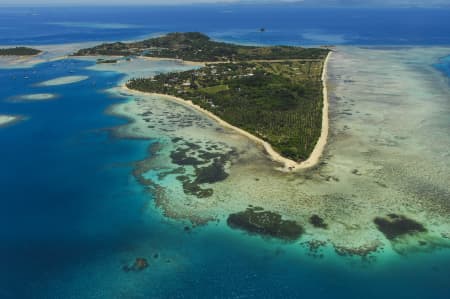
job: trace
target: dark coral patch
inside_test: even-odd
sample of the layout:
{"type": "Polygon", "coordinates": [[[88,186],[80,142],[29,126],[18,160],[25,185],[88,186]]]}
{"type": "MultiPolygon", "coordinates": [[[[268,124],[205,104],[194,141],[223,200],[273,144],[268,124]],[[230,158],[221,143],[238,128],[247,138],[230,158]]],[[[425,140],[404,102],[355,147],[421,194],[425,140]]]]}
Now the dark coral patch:
{"type": "Polygon", "coordinates": [[[178,165],[184,166],[187,165],[199,165],[203,163],[203,162],[193,157],[188,156],[188,149],[178,149],[177,151],[173,151],[170,156],[172,160],[172,162],[178,165]]]}
{"type": "Polygon", "coordinates": [[[184,193],[189,195],[193,195],[199,198],[205,198],[213,196],[213,188],[202,188],[201,185],[206,184],[213,184],[224,180],[228,177],[228,173],[225,170],[225,166],[233,157],[237,156],[236,150],[231,150],[226,153],[212,152],[208,152],[201,150],[199,145],[191,142],[184,142],[183,147],[180,147],[171,152],[170,156],[173,163],[182,166],[173,171],[164,173],[160,175],[160,179],[169,174],[184,174],[176,177],[182,184],[184,193]],[[185,170],[184,166],[192,166],[195,172],[193,175],[185,174],[185,170]]]}
{"type": "Polygon", "coordinates": [[[316,215],[312,215],[309,220],[310,224],[317,228],[327,229],[328,227],[328,226],[320,216],[316,215]]]}
{"type": "Polygon", "coordinates": [[[418,233],[427,231],[423,225],[413,220],[401,215],[394,214],[390,214],[385,217],[378,217],[373,220],[379,230],[384,234],[387,239],[392,240],[405,235],[410,235],[418,233]]]}
{"type": "Polygon", "coordinates": [[[249,207],[246,211],[230,214],[227,220],[227,223],[230,227],[244,230],[251,233],[255,233],[291,241],[298,239],[302,235],[303,231],[302,226],[291,220],[283,220],[281,215],[270,211],[265,211],[260,208],[249,207]]]}
{"type": "Polygon", "coordinates": [[[138,259],[137,257],[132,265],[125,265],[122,269],[126,272],[134,271],[135,272],[139,272],[145,269],[149,266],[147,259],[138,257],[138,259]]]}
{"type": "Polygon", "coordinates": [[[183,188],[185,194],[193,195],[197,197],[198,198],[204,198],[211,197],[213,194],[213,189],[209,188],[205,189],[201,188],[196,182],[192,182],[189,177],[190,176],[178,176],[177,179],[178,180],[183,183],[182,184],[183,188]]]}
{"type": "Polygon", "coordinates": [[[228,176],[229,175],[225,172],[223,163],[218,160],[215,160],[211,165],[204,167],[200,167],[196,169],[196,178],[195,183],[199,184],[210,183],[210,184],[225,180],[228,176]]]}
{"type": "Polygon", "coordinates": [[[326,246],[327,244],[327,242],[326,241],[318,240],[312,239],[314,240],[311,240],[301,243],[301,245],[307,248],[309,252],[307,254],[312,257],[317,258],[323,258],[324,256],[322,248],[326,246]]]}

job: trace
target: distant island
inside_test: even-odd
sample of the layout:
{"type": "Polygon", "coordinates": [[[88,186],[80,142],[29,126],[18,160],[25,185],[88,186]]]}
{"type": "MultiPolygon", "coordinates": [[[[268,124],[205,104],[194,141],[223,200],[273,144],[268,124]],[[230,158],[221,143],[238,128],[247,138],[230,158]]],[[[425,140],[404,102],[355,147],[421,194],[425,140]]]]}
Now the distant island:
{"type": "Polygon", "coordinates": [[[139,56],[180,59],[187,61],[204,62],[204,66],[198,69],[176,73],[162,74],[149,78],[135,78],[128,81],[126,87],[132,90],[144,92],[162,94],[181,98],[213,114],[231,125],[248,132],[267,143],[281,156],[297,163],[307,160],[313,151],[322,133],[324,98],[322,79],[325,63],[330,50],[323,48],[306,48],[287,46],[273,46],[269,47],[245,46],[213,41],[206,35],[199,33],[172,33],[167,35],[138,42],[103,44],[92,48],[80,50],[73,55],[82,56],[139,56]]]}
{"type": "Polygon", "coordinates": [[[24,119],[24,117],[22,116],[12,115],[8,115],[0,114],[0,128],[11,125],[19,121],[24,119]]]}
{"type": "Polygon", "coordinates": [[[95,56],[99,55],[110,56],[141,56],[180,59],[188,61],[203,62],[225,62],[236,61],[259,60],[298,59],[324,59],[328,53],[328,49],[312,48],[303,48],[288,46],[258,47],[259,46],[245,46],[213,41],[207,36],[201,33],[193,32],[186,33],[171,33],[161,37],[147,39],[142,41],[127,43],[118,42],[114,43],[106,43],[90,48],[80,50],[72,55],[77,56],[95,56]]]}
{"type": "Polygon", "coordinates": [[[36,49],[25,47],[15,47],[13,48],[0,48],[0,56],[31,56],[36,55],[41,53],[41,51],[36,49]]]}

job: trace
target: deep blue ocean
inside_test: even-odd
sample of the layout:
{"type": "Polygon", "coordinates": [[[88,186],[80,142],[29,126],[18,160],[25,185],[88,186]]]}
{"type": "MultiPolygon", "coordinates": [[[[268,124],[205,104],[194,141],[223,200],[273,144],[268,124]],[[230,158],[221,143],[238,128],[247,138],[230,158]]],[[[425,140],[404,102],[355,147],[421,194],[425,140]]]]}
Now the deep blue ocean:
{"type": "Polygon", "coordinates": [[[243,5],[237,6],[223,5],[205,6],[192,5],[188,6],[154,7],[91,7],[87,9],[82,7],[60,8],[0,8],[0,44],[46,44],[125,39],[130,39],[155,33],[182,31],[202,31],[218,39],[255,43],[316,45],[321,44],[406,45],[450,45],[450,9],[322,9],[303,8],[293,5],[243,5]],[[260,33],[259,28],[265,28],[267,32],[260,33]]]}
{"type": "MultiPolygon", "coordinates": [[[[299,245],[282,244],[231,230],[224,226],[200,227],[188,233],[183,230],[185,224],[163,218],[158,210],[146,208],[153,197],[132,177],[132,163],[148,156],[149,145],[157,140],[131,140],[115,138],[110,129],[127,121],[105,113],[109,106],[124,100],[107,94],[104,90],[116,84],[123,78],[120,73],[87,71],[90,62],[67,59],[42,64],[26,69],[0,69],[0,113],[25,115],[27,120],[0,130],[0,298],[418,298],[450,298],[450,261],[446,252],[440,251],[383,261],[377,264],[363,263],[357,259],[336,258],[332,253],[324,259],[317,260],[297,254],[299,245]],[[38,82],[74,74],[90,76],[88,80],[57,87],[39,87],[38,82]],[[121,268],[137,256],[148,256],[152,259],[148,272],[126,273],[121,268]],[[14,97],[22,94],[47,92],[59,94],[56,100],[34,102],[13,102],[14,97]]],[[[215,6],[107,8],[0,8],[0,45],[26,44],[30,45],[132,39],[153,34],[174,31],[203,31],[217,39],[247,43],[270,44],[425,45],[450,45],[450,9],[302,9],[293,5],[277,6],[215,6]],[[261,27],[267,28],[265,33],[258,32],[261,27]]],[[[435,66],[450,78],[450,58],[443,58],[435,66]]]]}

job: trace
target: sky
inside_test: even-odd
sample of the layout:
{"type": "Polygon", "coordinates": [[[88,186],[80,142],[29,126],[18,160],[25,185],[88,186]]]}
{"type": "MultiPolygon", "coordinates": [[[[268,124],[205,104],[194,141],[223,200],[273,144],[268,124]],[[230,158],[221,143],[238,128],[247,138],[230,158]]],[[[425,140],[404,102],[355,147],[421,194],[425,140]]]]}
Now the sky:
{"type": "Polygon", "coordinates": [[[402,7],[414,7],[418,6],[423,7],[430,7],[443,6],[450,7],[450,0],[0,0],[0,5],[25,5],[29,6],[52,5],[57,5],[59,6],[64,4],[69,5],[116,5],[120,4],[133,5],[152,5],[170,4],[174,5],[185,4],[210,3],[228,3],[237,2],[241,3],[282,2],[293,2],[299,5],[310,6],[323,6],[346,7],[375,7],[379,6],[402,7]]]}

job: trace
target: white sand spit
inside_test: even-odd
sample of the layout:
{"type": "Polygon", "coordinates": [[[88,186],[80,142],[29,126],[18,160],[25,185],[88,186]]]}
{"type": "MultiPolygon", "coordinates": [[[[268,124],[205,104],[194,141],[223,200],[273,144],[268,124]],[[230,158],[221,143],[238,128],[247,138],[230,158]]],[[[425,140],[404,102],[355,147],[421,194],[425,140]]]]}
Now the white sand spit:
{"type": "Polygon", "coordinates": [[[38,85],[41,86],[56,86],[70,84],[86,80],[90,77],[87,76],[66,76],[58,78],[57,78],[39,83],[38,85]]]}

